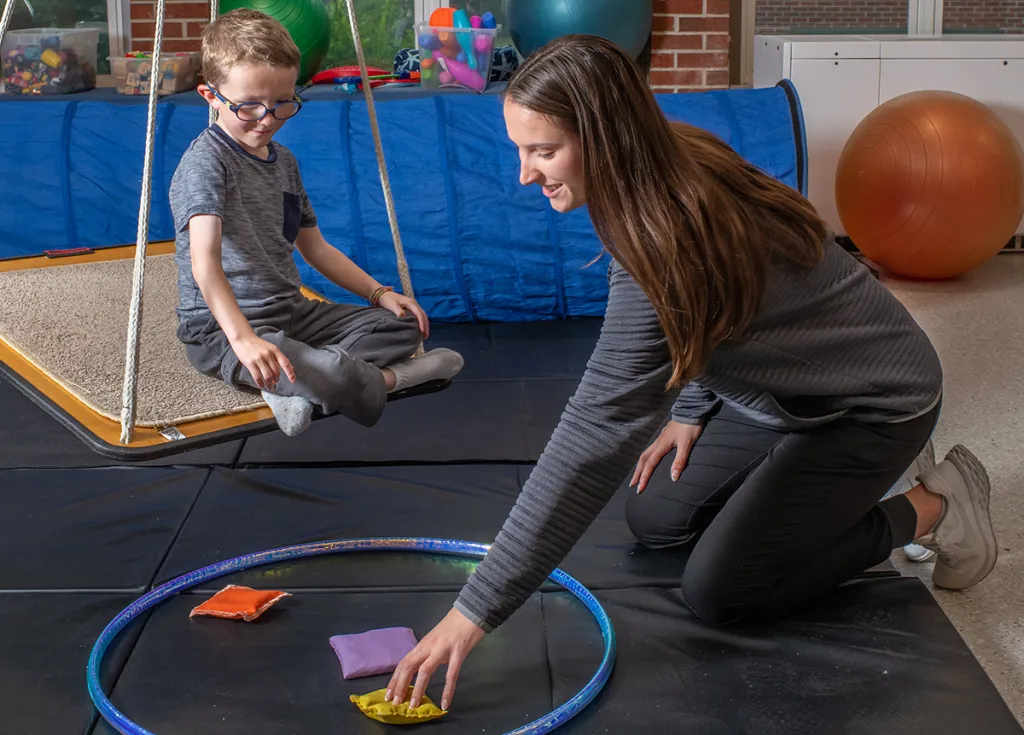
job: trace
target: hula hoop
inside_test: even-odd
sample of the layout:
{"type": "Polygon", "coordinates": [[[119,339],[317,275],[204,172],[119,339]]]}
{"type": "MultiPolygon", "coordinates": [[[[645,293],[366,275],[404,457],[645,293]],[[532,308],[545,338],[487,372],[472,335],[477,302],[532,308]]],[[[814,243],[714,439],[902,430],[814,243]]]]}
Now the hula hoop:
{"type": "MultiPolygon", "coordinates": [[[[205,581],[238,571],[262,565],[296,558],[356,551],[419,551],[454,556],[485,557],[490,545],[465,541],[425,538],[378,537],[311,543],[258,552],[219,562],[183,575],[154,589],[125,608],[108,624],[94,644],[87,666],[87,683],[90,696],[100,715],[122,735],[155,735],[128,718],[113,705],[104,692],[100,680],[101,664],[108,648],[119,633],[143,612],[175,594],[205,581]]],[[[593,701],[608,681],[614,662],[616,647],[615,633],[609,617],[598,601],[583,585],[559,568],[547,577],[568,590],[585,605],[598,622],[604,642],[604,654],[597,672],[577,694],[553,711],[504,735],[537,735],[550,732],[569,721],[593,701]]]]}

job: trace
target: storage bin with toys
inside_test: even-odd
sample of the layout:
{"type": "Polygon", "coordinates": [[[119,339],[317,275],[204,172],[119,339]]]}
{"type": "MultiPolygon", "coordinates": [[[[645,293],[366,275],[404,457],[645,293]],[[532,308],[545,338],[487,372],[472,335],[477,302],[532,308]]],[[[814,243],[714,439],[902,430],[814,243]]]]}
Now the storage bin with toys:
{"type": "Polygon", "coordinates": [[[464,88],[480,93],[488,87],[495,43],[501,29],[490,11],[480,16],[468,16],[465,10],[446,7],[435,10],[427,22],[417,24],[416,30],[421,86],[430,89],[445,87],[464,88]]]}
{"type": "MultiPolygon", "coordinates": [[[[195,88],[198,84],[201,58],[199,52],[162,53],[155,75],[158,79],[158,95],[169,95],[195,88]]],[[[154,74],[153,55],[147,52],[133,52],[121,57],[109,57],[111,72],[115,79],[115,86],[118,93],[128,95],[148,95],[154,74]]]]}
{"type": "Polygon", "coordinates": [[[9,30],[0,49],[3,71],[3,93],[18,95],[45,95],[66,94],[94,89],[96,85],[98,47],[100,30],[92,28],[70,29],[48,28],[9,30]]]}

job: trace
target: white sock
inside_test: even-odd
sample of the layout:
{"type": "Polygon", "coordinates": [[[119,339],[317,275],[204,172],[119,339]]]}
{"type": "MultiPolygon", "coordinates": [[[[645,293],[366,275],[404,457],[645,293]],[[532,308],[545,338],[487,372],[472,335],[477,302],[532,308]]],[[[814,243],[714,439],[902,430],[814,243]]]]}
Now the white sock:
{"type": "Polygon", "coordinates": [[[394,374],[396,378],[396,386],[388,392],[395,392],[435,380],[449,380],[455,377],[461,370],[464,364],[462,356],[455,351],[445,348],[437,348],[420,356],[406,359],[387,366],[394,374]]]}
{"type": "Polygon", "coordinates": [[[270,393],[264,390],[261,394],[273,413],[280,428],[287,436],[295,436],[306,430],[310,426],[313,406],[310,401],[300,396],[293,396],[287,397],[270,393]]]}

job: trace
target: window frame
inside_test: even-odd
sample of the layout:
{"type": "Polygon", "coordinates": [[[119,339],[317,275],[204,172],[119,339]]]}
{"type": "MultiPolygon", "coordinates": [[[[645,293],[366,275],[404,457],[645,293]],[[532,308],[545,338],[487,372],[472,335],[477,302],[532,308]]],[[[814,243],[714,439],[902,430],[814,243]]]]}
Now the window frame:
{"type": "Polygon", "coordinates": [[[449,7],[451,4],[451,0],[415,0],[415,22],[420,23],[427,22],[432,12],[442,7],[449,7]]]}
{"type": "Polygon", "coordinates": [[[944,0],[908,0],[909,4],[908,11],[908,35],[943,35],[943,18],[944,0]]]}
{"type": "Polygon", "coordinates": [[[129,50],[131,45],[131,31],[130,0],[107,0],[108,28],[110,47],[110,55],[114,57],[121,56],[129,50]]]}

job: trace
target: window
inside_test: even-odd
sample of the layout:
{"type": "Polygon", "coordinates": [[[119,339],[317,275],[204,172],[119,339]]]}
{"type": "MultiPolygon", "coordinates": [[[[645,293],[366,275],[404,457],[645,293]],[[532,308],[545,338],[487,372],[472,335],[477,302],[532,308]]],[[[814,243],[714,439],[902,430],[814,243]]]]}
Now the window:
{"type": "MultiPolygon", "coordinates": [[[[470,15],[481,15],[488,10],[494,14],[496,22],[503,27],[497,41],[498,46],[511,44],[511,37],[506,26],[503,0],[355,0],[355,7],[363,49],[367,65],[391,71],[394,67],[395,57],[401,49],[416,49],[415,27],[417,23],[428,21],[432,12],[438,8],[453,6],[462,8],[470,15]]],[[[331,48],[322,68],[357,64],[357,58],[352,37],[345,0],[325,0],[331,19],[331,48]]]]}
{"type": "MultiPolygon", "coordinates": [[[[402,48],[415,48],[416,0],[354,0],[361,41],[367,66],[381,68],[389,71],[393,70],[395,57],[402,48]]],[[[326,69],[344,65],[356,65],[357,59],[345,0],[325,0],[331,20],[331,48],[322,66],[326,69]]]]}
{"type": "Polygon", "coordinates": [[[1024,9],[1020,2],[980,2],[976,0],[945,0],[941,22],[942,34],[972,33],[993,34],[1009,33],[1016,34],[1024,33],[1024,9]]]}
{"type": "Polygon", "coordinates": [[[850,34],[854,35],[890,33],[906,34],[908,30],[909,6],[908,0],[863,0],[838,4],[831,0],[756,0],[756,33],[762,35],[833,34],[850,34]]]}

